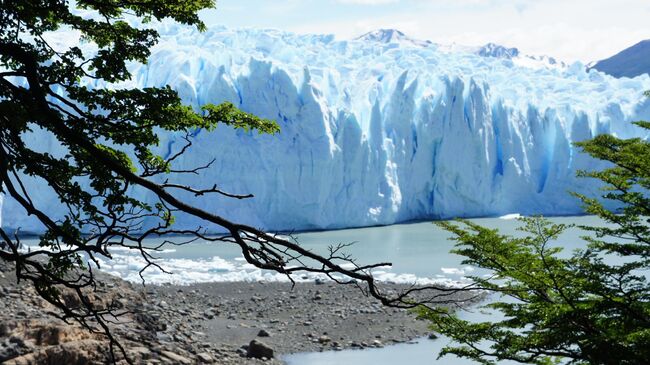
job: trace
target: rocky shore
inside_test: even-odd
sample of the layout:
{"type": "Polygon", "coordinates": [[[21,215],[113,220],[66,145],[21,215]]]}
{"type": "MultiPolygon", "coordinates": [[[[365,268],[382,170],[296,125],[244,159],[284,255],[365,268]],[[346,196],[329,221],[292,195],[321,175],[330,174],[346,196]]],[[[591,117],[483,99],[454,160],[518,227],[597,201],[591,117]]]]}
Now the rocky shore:
{"type": "MultiPolygon", "coordinates": [[[[281,355],[298,352],[331,351],[353,348],[381,347],[409,341],[427,334],[427,323],[417,320],[407,311],[384,307],[376,301],[367,297],[356,287],[325,282],[299,283],[293,288],[287,283],[238,282],[197,284],[188,286],[147,286],[135,285],[107,275],[100,275],[101,283],[92,300],[118,303],[127,313],[112,325],[112,330],[126,349],[129,356],[136,364],[282,364],[281,355]]],[[[37,296],[29,285],[17,285],[11,266],[0,264],[0,363],[13,365],[26,364],[100,364],[110,362],[107,340],[99,334],[92,334],[75,324],[67,324],[46,313],[54,309],[37,296]]],[[[397,285],[391,285],[392,290],[402,289],[397,285]]],[[[122,358],[117,363],[126,363],[122,358]]]]}

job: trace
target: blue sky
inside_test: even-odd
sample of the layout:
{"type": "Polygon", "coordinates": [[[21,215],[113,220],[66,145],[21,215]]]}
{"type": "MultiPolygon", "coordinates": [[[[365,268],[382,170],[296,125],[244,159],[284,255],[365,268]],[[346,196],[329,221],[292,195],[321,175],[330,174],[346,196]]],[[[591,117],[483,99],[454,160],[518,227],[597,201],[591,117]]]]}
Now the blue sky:
{"type": "Polygon", "coordinates": [[[379,28],[397,28],[413,37],[447,44],[480,45],[490,42],[519,47],[524,53],[551,55],[567,61],[579,60],[586,62],[607,57],[641,40],[650,38],[650,3],[646,0],[217,0],[217,10],[206,11],[202,15],[208,24],[222,24],[232,28],[247,27],[272,28],[301,33],[321,33],[334,34],[340,39],[348,39],[379,28]]]}

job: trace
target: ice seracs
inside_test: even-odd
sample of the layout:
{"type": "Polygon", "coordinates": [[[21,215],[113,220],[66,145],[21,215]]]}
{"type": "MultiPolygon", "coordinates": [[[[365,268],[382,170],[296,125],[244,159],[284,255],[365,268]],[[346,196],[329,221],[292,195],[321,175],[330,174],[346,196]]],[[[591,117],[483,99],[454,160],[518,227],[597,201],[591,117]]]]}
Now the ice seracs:
{"type": "Polygon", "coordinates": [[[493,43],[489,43],[479,48],[476,52],[477,55],[485,57],[491,57],[511,59],[516,57],[520,55],[520,51],[516,48],[509,48],[493,43]]]}
{"type": "Polygon", "coordinates": [[[510,213],[512,214],[508,214],[500,216],[499,219],[506,220],[512,220],[522,218],[522,217],[520,214],[516,213],[510,213]]]}
{"type": "MultiPolygon", "coordinates": [[[[217,197],[206,199],[180,194],[188,202],[236,221],[271,230],[327,229],[392,223],[411,220],[471,216],[501,216],[515,211],[523,215],[581,213],[580,203],[566,191],[598,194],[596,182],[575,178],[575,170],[600,168],[598,163],[579,153],[572,143],[606,132],[622,137],[648,137],[629,122],[650,117],[650,104],[641,94],[650,87],[650,76],[619,80],[577,63],[569,66],[518,57],[484,57],[471,52],[445,49],[432,44],[418,45],[397,31],[383,31],[354,41],[338,40],[328,35],[299,35],[273,30],[234,30],[216,27],[204,33],[165,22],[157,27],[162,37],[147,65],[132,65],[133,79],[119,87],[171,86],[192,106],[230,101],[246,111],[278,121],[282,131],[277,136],[263,136],[223,127],[212,133],[196,130],[193,150],[179,161],[180,168],[202,165],[214,157],[217,161],[201,177],[183,176],[177,183],[218,187],[236,194],[253,193],[255,198],[243,201],[217,197]]],[[[42,229],[9,198],[2,204],[2,226],[8,229],[22,228],[23,233],[42,229]]],[[[38,205],[57,220],[64,213],[63,207],[39,181],[28,180],[28,190],[36,192],[38,205]]],[[[163,134],[158,152],[165,157],[184,146],[180,134],[163,134]]],[[[179,214],[176,220],[180,229],[201,226],[205,223],[179,214]]],[[[58,153],[46,134],[36,134],[36,143],[58,153]]],[[[156,197],[140,191],[138,196],[153,204],[156,197]]],[[[515,55],[493,46],[494,55],[515,55]]],[[[70,34],[57,34],[63,39],[69,39],[70,34]]]]}

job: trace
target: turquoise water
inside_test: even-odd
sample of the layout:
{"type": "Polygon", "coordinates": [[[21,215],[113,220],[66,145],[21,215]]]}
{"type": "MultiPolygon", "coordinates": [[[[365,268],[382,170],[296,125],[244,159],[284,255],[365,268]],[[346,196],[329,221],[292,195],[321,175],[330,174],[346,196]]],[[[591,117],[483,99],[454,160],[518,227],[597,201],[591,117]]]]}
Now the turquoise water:
{"type": "MultiPolygon", "coordinates": [[[[449,240],[450,234],[430,222],[407,224],[347,230],[306,233],[298,235],[299,242],[303,245],[318,251],[322,250],[323,243],[330,242],[357,242],[348,251],[355,257],[366,263],[389,261],[393,263],[392,271],[396,273],[409,273],[421,277],[429,277],[437,275],[447,275],[440,268],[461,268],[462,257],[448,253],[453,246],[453,242],[449,240]]],[[[497,228],[504,234],[514,235],[522,234],[516,230],[522,225],[517,219],[482,218],[471,221],[490,228],[497,228]]],[[[570,229],[561,237],[560,242],[568,254],[574,249],[584,246],[580,237],[584,232],[578,229],[570,229]]],[[[578,217],[557,217],[549,218],[552,222],[557,223],[584,225],[597,225],[603,223],[598,218],[591,216],[582,216],[578,217]]]]}
{"type": "MultiPolygon", "coordinates": [[[[462,268],[460,257],[448,253],[454,243],[447,240],[450,235],[431,224],[420,223],[416,224],[333,232],[312,233],[303,236],[306,242],[315,242],[324,238],[352,239],[360,241],[355,254],[369,261],[374,261],[388,257],[395,263],[394,269],[399,272],[409,272],[421,276],[440,275],[442,267],[453,268],[462,268]]],[[[397,364],[420,365],[468,365],[477,363],[451,356],[437,359],[438,354],[442,348],[450,342],[448,338],[442,337],[435,340],[421,339],[414,344],[401,344],[378,349],[334,351],[315,353],[292,354],[284,358],[288,365],[393,365],[397,364]]],[[[517,220],[508,220],[487,218],[471,220],[484,226],[500,229],[502,233],[514,235],[521,234],[515,229],[521,225],[517,220]]],[[[584,232],[578,229],[570,229],[555,243],[565,248],[565,254],[584,246],[584,242],[580,237],[584,232]]],[[[584,225],[598,225],[603,223],[595,217],[558,217],[549,219],[556,223],[584,225]]],[[[473,320],[485,320],[489,318],[487,314],[474,310],[462,312],[461,317],[473,320]]],[[[516,364],[513,362],[500,362],[505,365],[516,364]]]]}
{"type": "MultiPolygon", "coordinates": [[[[453,246],[449,234],[430,222],[367,228],[305,233],[295,235],[299,243],[307,249],[326,255],[329,245],[354,243],[344,251],[357,259],[358,265],[391,262],[393,267],[384,267],[374,270],[374,276],[381,280],[405,283],[418,282],[424,284],[462,282],[467,275],[481,275],[479,271],[461,264],[462,258],[448,253],[453,246]]],[[[232,244],[203,242],[198,242],[182,246],[165,246],[163,252],[158,253],[158,263],[174,275],[169,275],[153,269],[145,272],[147,282],[158,284],[168,282],[179,284],[198,282],[233,281],[256,281],[260,280],[275,281],[287,280],[285,276],[253,267],[244,261],[238,247],[232,244]]],[[[111,250],[113,260],[102,260],[102,269],[127,280],[139,282],[138,270],[145,266],[144,260],[133,251],[118,248],[111,250]]],[[[499,228],[505,234],[517,234],[516,228],[521,224],[516,220],[489,218],[472,220],[487,227],[499,228]]],[[[566,233],[562,240],[568,251],[581,245],[580,231],[575,229],[566,233]]],[[[598,222],[594,217],[551,218],[555,222],[582,224],[594,224],[598,222]]],[[[314,280],[315,274],[298,275],[297,279],[314,280]]],[[[148,245],[153,246],[158,242],[150,241],[148,245]]]]}
{"type": "MultiPolygon", "coordinates": [[[[392,267],[383,267],[374,271],[375,277],[388,281],[411,283],[417,280],[423,283],[438,282],[458,282],[468,275],[481,275],[481,271],[461,264],[462,258],[449,253],[454,244],[449,239],[450,235],[430,222],[377,227],[306,233],[298,233],[295,237],[301,245],[315,252],[327,254],[328,245],[354,243],[351,247],[346,248],[345,252],[357,259],[358,264],[372,264],[380,262],[391,262],[392,267]]],[[[169,275],[153,269],[144,272],[148,283],[158,284],[167,282],[185,284],[196,282],[258,280],[286,280],[285,276],[255,268],[244,261],[238,246],[233,244],[202,242],[197,242],[181,246],[166,245],[162,252],[156,253],[160,265],[174,274],[169,275]]],[[[131,281],[140,282],[138,271],[145,266],[144,260],[134,251],[122,248],[111,248],[112,260],[101,260],[103,270],[131,281]]],[[[494,218],[472,219],[472,221],[491,228],[499,228],[503,234],[518,234],[519,221],[494,218]]],[[[579,236],[585,233],[573,228],[562,236],[559,244],[565,247],[567,253],[583,245],[579,236]]],[[[552,222],[591,225],[600,223],[596,217],[561,217],[551,218],[552,222]]],[[[158,245],[160,241],[151,240],[144,242],[151,247],[158,245]]],[[[314,280],[313,275],[307,275],[304,280],[314,280]]],[[[25,243],[34,245],[33,240],[25,243]]]]}

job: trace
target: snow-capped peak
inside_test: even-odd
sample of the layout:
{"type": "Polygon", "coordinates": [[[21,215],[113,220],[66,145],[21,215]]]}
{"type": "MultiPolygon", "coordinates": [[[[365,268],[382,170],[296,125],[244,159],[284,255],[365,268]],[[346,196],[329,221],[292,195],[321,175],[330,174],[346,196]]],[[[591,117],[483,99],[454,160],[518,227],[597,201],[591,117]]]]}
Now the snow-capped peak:
{"type": "Polygon", "coordinates": [[[371,42],[376,42],[388,44],[392,43],[405,44],[411,44],[421,46],[426,46],[432,43],[429,41],[423,41],[412,38],[408,36],[402,32],[396,29],[379,29],[374,31],[369,32],[355,39],[357,40],[371,42]]]}
{"type": "Polygon", "coordinates": [[[436,46],[438,50],[445,53],[463,53],[476,55],[481,57],[505,59],[510,60],[516,65],[528,68],[537,69],[543,68],[554,69],[568,67],[565,63],[549,56],[535,56],[523,54],[518,48],[510,48],[494,43],[488,43],[482,46],[467,46],[454,43],[450,44],[440,44],[436,46]]]}
{"type": "Polygon", "coordinates": [[[449,44],[444,44],[434,43],[428,40],[421,40],[410,37],[401,31],[396,29],[379,29],[364,34],[354,40],[366,42],[373,42],[392,45],[425,47],[434,46],[439,51],[446,53],[468,53],[483,57],[497,58],[510,60],[514,63],[520,66],[536,69],[543,68],[565,68],[566,64],[548,56],[534,56],[522,54],[518,48],[508,47],[491,42],[481,46],[472,46],[460,45],[455,43],[449,44]]]}
{"type": "Polygon", "coordinates": [[[380,29],[373,31],[369,32],[357,38],[357,40],[375,41],[385,43],[392,43],[401,41],[406,40],[411,40],[404,33],[396,29],[380,29]]]}

